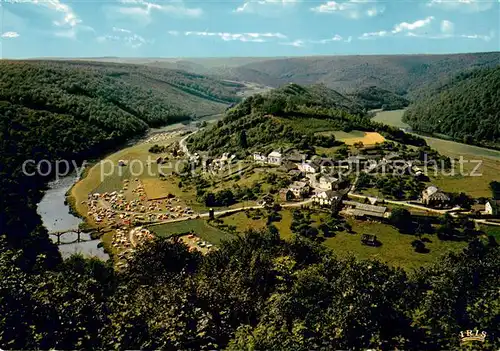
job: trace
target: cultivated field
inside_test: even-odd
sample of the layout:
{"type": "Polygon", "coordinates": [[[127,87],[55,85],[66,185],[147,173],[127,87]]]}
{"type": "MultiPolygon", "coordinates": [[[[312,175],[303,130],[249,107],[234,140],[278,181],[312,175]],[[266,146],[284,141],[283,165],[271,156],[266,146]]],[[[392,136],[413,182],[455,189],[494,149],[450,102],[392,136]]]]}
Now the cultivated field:
{"type": "Polygon", "coordinates": [[[371,132],[353,131],[349,133],[346,133],[342,131],[336,131],[331,134],[335,135],[336,140],[341,141],[348,145],[353,145],[356,143],[362,142],[365,145],[374,145],[377,143],[381,143],[385,141],[385,138],[377,132],[371,132]]]}

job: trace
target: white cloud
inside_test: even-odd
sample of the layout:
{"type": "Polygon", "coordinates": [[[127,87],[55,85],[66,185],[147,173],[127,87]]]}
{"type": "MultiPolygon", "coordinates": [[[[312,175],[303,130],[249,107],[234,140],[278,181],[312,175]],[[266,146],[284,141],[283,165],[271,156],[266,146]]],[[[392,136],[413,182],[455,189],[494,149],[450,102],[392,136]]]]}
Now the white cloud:
{"type": "Polygon", "coordinates": [[[453,34],[454,30],[454,26],[453,22],[447,20],[443,20],[441,23],[441,32],[447,34],[453,34]]]}
{"type": "Polygon", "coordinates": [[[125,45],[135,49],[140,47],[146,44],[150,44],[154,42],[152,40],[148,40],[141,36],[130,31],[125,32],[121,31],[113,31],[120,34],[99,36],[95,39],[100,43],[115,42],[120,42],[125,44],[125,45]]]}
{"type": "Polygon", "coordinates": [[[343,39],[343,37],[337,34],[330,38],[318,40],[310,40],[311,43],[324,44],[332,42],[336,42],[344,40],[343,39]]]}
{"type": "Polygon", "coordinates": [[[394,26],[394,28],[392,31],[394,34],[406,31],[411,31],[423,28],[429,26],[434,19],[433,15],[428,17],[422,20],[418,20],[412,23],[404,22],[398,24],[394,26]]]}
{"type": "Polygon", "coordinates": [[[1,38],[6,38],[10,39],[19,37],[21,35],[18,33],[13,31],[9,31],[4,33],[1,35],[1,38]]]}
{"type": "Polygon", "coordinates": [[[377,38],[390,36],[403,34],[407,36],[416,36],[423,31],[427,31],[429,26],[431,25],[434,20],[433,15],[428,17],[411,23],[407,22],[402,22],[394,26],[392,30],[383,30],[372,32],[363,33],[359,38],[363,40],[366,39],[373,39],[377,38]]]}
{"type": "MultiPolygon", "coordinates": [[[[54,33],[55,36],[76,39],[77,34],[82,31],[95,31],[92,27],[83,24],[83,22],[69,5],[61,2],[60,0],[31,0],[15,1],[13,2],[20,2],[35,5],[39,8],[44,10],[51,15],[53,25],[58,28],[54,33]]],[[[45,16],[45,13],[40,14],[45,16]]]]}
{"type": "Polygon", "coordinates": [[[32,3],[49,9],[57,12],[61,14],[62,18],[59,20],[52,21],[57,26],[64,27],[62,26],[70,27],[74,27],[81,23],[82,21],[76,14],[71,7],[66,4],[61,3],[60,0],[33,0],[32,3]]]}
{"type": "Polygon", "coordinates": [[[488,42],[495,38],[495,32],[493,31],[491,31],[489,35],[471,34],[467,35],[463,34],[459,36],[460,38],[471,39],[476,39],[483,40],[488,42]]]}
{"type": "Polygon", "coordinates": [[[143,0],[121,0],[120,3],[126,6],[113,7],[107,8],[116,14],[134,19],[135,21],[147,24],[151,22],[151,16],[153,12],[165,13],[180,17],[192,17],[190,18],[200,17],[203,13],[202,8],[190,8],[185,6],[182,1],[174,0],[170,2],[154,3],[143,0]]]}
{"type": "Polygon", "coordinates": [[[112,28],[113,32],[126,33],[133,33],[130,30],[121,28],[114,27],[112,28]]]}
{"type": "Polygon", "coordinates": [[[374,32],[370,32],[364,33],[358,38],[363,40],[365,39],[369,39],[379,37],[384,37],[389,35],[389,32],[388,32],[384,30],[380,30],[382,31],[374,32]]]}
{"type": "Polygon", "coordinates": [[[237,7],[233,12],[238,13],[253,13],[263,15],[276,15],[281,13],[285,9],[290,8],[296,3],[301,0],[249,0],[244,2],[241,6],[237,7]]]}
{"type": "Polygon", "coordinates": [[[466,38],[467,39],[479,39],[489,41],[495,36],[495,32],[491,32],[490,35],[468,34],[454,34],[455,30],[453,22],[447,20],[443,20],[439,23],[435,24],[433,15],[426,18],[411,23],[403,22],[395,25],[391,31],[384,30],[373,32],[363,33],[358,39],[364,40],[365,39],[374,39],[384,37],[407,37],[433,39],[466,38]]]}
{"type": "Polygon", "coordinates": [[[470,13],[486,11],[492,8],[496,0],[430,0],[425,6],[439,8],[443,10],[454,11],[458,11],[466,13],[470,13]]]}
{"type": "MultiPolygon", "coordinates": [[[[218,37],[225,41],[230,41],[253,42],[264,42],[277,39],[286,39],[287,37],[280,33],[257,33],[253,32],[241,33],[217,32],[199,31],[187,31],[183,33],[186,36],[214,37],[218,37]]],[[[179,34],[176,30],[167,32],[171,35],[177,35],[179,34]]]]}
{"type": "Polygon", "coordinates": [[[169,32],[168,30],[168,34],[175,36],[178,36],[179,34],[179,32],[174,30],[170,30],[169,32]]]}
{"type": "Polygon", "coordinates": [[[79,25],[79,26],[58,30],[53,34],[58,37],[72,39],[76,39],[78,33],[81,32],[95,32],[95,31],[92,27],[84,25],[79,25]]]}
{"type": "Polygon", "coordinates": [[[285,45],[297,47],[303,47],[305,46],[305,42],[302,40],[298,39],[291,42],[288,42],[280,43],[281,45],[285,45]]]}
{"type": "Polygon", "coordinates": [[[348,0],[343,2],[329,1],[316,7],[311,8],[311,10],[318,13],[333,14],[339,14],[352,19],[357,19],[365,17],[373,17],[381,14],[385,11],[385,7],[376,3],[376,1],[364,0],[348,0]]]}

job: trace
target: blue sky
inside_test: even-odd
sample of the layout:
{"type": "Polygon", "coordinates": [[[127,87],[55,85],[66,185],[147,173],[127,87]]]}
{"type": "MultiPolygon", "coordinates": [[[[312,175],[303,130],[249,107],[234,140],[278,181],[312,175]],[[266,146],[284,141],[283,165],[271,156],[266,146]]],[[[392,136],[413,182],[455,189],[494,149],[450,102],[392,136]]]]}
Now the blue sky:
{"type": "Polygon", "coordinates": [[[500,0],[427,0],[415,1],[393,0],[385,1],[363,0],[315,1],[305,0],[207,0],[203,1],[175,0],[152,1],[144,0],[116,0],[112,1],[82,0],[1,0],[0,30],[2,58],[55,57],[91,57],[110,56],[133,57],[206,57],[229,56],[284,56],[307,55],[429,53],[500,51],[500,0]]]}

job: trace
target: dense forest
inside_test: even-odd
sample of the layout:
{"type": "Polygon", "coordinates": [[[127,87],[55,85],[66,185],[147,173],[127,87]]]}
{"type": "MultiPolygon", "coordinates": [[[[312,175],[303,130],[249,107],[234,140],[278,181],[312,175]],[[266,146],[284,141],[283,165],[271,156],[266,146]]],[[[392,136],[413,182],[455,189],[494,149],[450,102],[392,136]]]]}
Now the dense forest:
{"type": "Polygon", "coordinates": [[[450,54],[428,55],[423,54],[415,55],[350,55],[328,56],[290,57],[274,57],[190,58],[180,60],[151,58],[141,59],[106,58],[97,60],[133,62],[158,67],[181,69],[200,74],[210,74],[225,79],[240,81],[253,82],[273,87],[279,87],[291,82],[302,85],[309,85],[321,83],[342,93],[352,93],[359,89],[374,86],[393,92],[399,95],[407,95],[412,98],[416,94],[432,85],[445,81],[461,71],[484,67],[494,67],[500,64],[500,52],[488,52],[486,53],[450,54]]]}
{"type": "Polygon", "coordinates": [[[351,99],[368,110],[374,109],[391,110],[402,109],[408,106],[409,102],[407,99],[390,91],[376,87],[377,86],[371,86],[357,90],[353,93],[346,95],[351,99]]]}
{"type": "Polygon", "coordinates": [[[460,74],[448,82],[420,96],[418,100],[404,113],[403,120],[412,126],[415,130],[430,133],[438,133],[446,135],[456,140],[470,144],[480,144],[499,147],[500,143],[500,66],[494,68],[477,70],[460,74]]]}
{"type": "Polygon", "coordinates": [[[233,152],[242,157],[251,151],[269,151],[271,147],[284,146],[293,146],[305,151],[314,151],[314,146],[331,147],[339,144],[332,135],[322,135],[315,132],[338,130],[349,132],[353,130],[372,131],[377,131],[390,139],[418,146],[425,146],[425,140],[405,133],[398,129],[372,122],[362,106],[341,94],[323,85],[315,85],[306,87],[295,84],[288,84],[262,95],[258,94],[247,98],[227,111],[224,118],[213,127],[196,134],[188,140],[193,149],[208,151],[212,154],[219,155],[225,152],[233,152]]]}
{"type": "MultiPolygon", "coordinates": [[[[269,58],[242,64],[235,67],[222,66],[218,69],[211,69],[221,76],[235,80],[255,82],[274,87],[278,87],[291,82],[302,85],[322,83],[342,93],[349,93],[363,87],[375,86],[403,95],[412,96],[419,91],[437,82],[446,80],[459,72],[473,68],[492,67],[500,65],[500,53],[496,52],[486,53],[452,54],[438,55],[373,55],[302,57],[276,58],[269,58]]],[[[197,62],[203,64],[203,59],[197,62]]]]}
{"type": "Polygon", "coordinates": [[[471,347],[476,350],[493,350],[500,346],[499,322],[500,310],[499,276],[500,262],[499,248],[476,240],[462,253],[448,255],[434,266],[409,273],[383,264],[378,261],[357,261],[353,258],[340,259],[320,244],[299,235],[288,241],[281,240],[275,227],[270,226],[268,230],[261,232],[249,232],[230,242],[223,242],[218,250],[205,256],[189,252],[185,244],[162,238],[143,245],[132,258],[127,270],[116,272],[109,263],[75,256],[51,269],[41,269],[42,259],[30,269],[22,269],[15,265],[20,255],[15,251],[2,249],[0,253],[0,343],[3,349],[155,349],[210,350],[217,349],[240,350],[319,350],[355,349],[454,350],[463,349],[458,334],[466,329],[487,331],[485,343],[476,342],[471,347]]]}
{"type": "MultiPolygon", "coordinates": [[[[185,73],[144,67],[96,63],[86,63],[31,61],[1,61],[0,69],[0,234],[6,235],[6,244],[10,247],[24,250],[23,257],[28,265],[33,263],[38,253],[46,251],[47,256],[57,257],[57,250],[47,239],[47,235],[35,210],[44,185],[51,176],[48,169],[40,169],[41,173],[48,176],[26,176],[22,170],[23,163],[30,159],[36,162],[46,159],[52,162],[63,159],[79,163],[97,156],[131,138],[142,134],[150,127],[183,121],[199,115],[224,111],[229,102],[237,101],[236,93],[238,86],[221,84],[212,79],[185,73]],[[161,83],[148,84],[153,77],[161,83]],[[173,86],[187,87],[182,89],[173,86]]],[[[29,174],[34,170],[31,164],[26,170],[29,174]]]]}

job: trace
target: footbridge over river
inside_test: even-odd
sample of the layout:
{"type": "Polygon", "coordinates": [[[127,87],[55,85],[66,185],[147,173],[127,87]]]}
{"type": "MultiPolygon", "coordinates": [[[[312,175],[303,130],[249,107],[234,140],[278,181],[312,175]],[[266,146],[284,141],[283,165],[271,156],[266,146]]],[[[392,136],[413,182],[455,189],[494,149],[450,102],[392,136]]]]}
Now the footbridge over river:
{"type": "Polygon", "coordinates": [[[85,231],[79,228],[75,228],[77,229],[67,229],[69,230],[50,232],[49,235],[52,236],[57,237],[57,245],[67,245],[76,243],[92,241],[96,238],[92,238],[92,234],[98,234],[100,237],[103,233],[99,230],[89,231],[85,231]],[[75,232],[77,236],[76,239],[70,242],[61,242],[61,237],[64,235],[70,234],[75,234],[75,232]],[[82,238],[80,234],[87,234],[91,236],[87,238],[82,238]]]}

